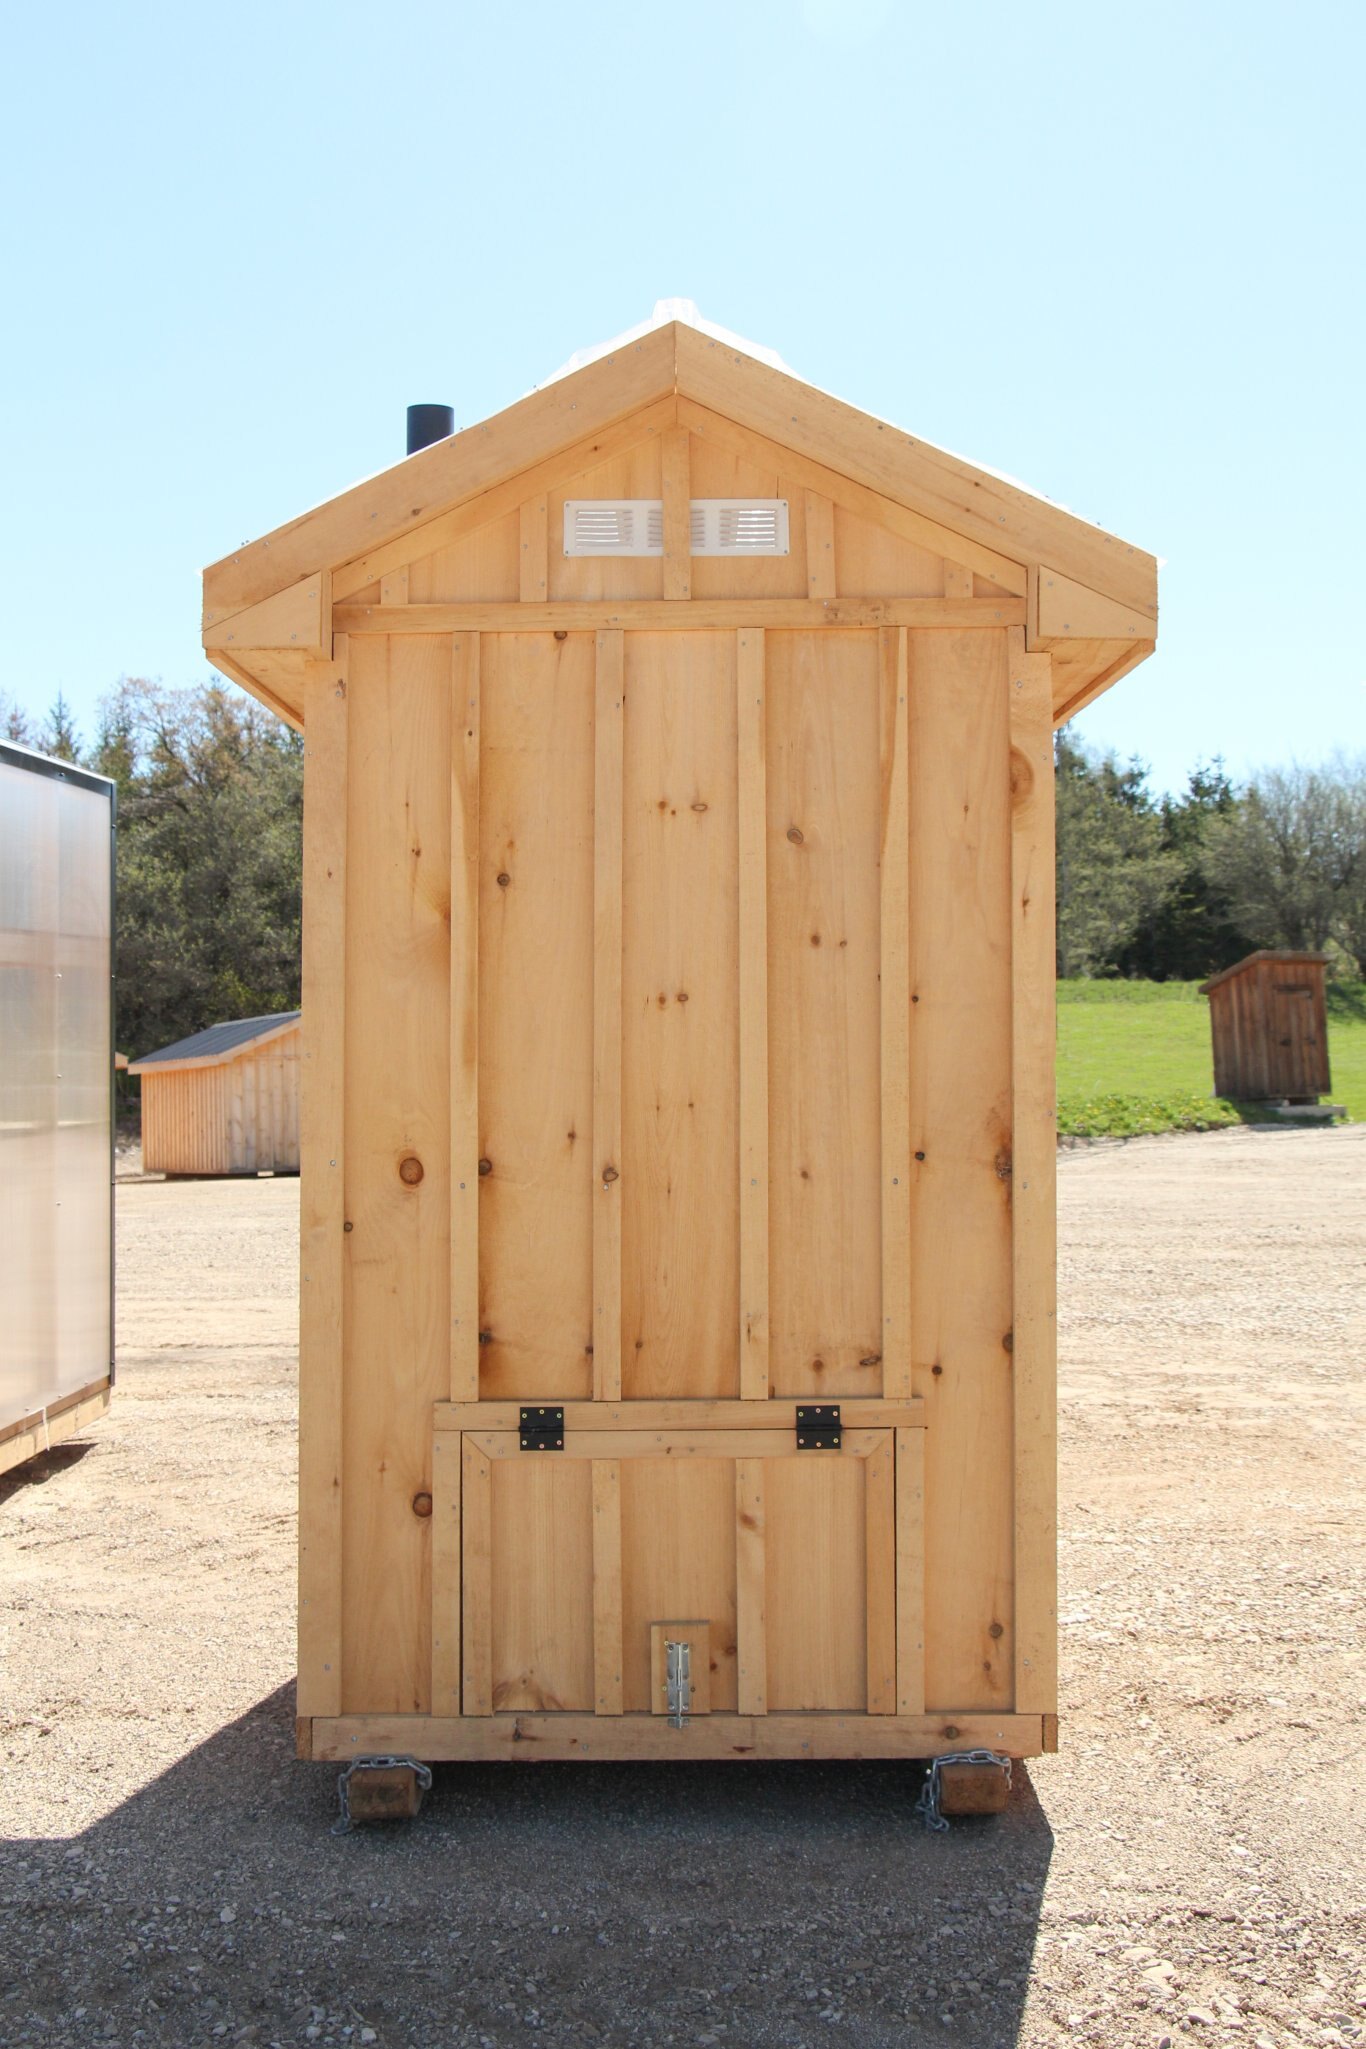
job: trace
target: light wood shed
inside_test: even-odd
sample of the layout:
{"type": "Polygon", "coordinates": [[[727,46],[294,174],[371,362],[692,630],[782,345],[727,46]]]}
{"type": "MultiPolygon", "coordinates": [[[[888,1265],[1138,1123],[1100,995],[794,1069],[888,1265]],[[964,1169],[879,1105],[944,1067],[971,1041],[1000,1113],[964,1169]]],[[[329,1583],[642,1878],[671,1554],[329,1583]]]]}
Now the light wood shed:
{"type": "Polygon", "coordinates": [[[212,661],[306,733],[299,1746],[315,1758],[924,1757],[979,1744],[1020,1757],[1055,1744],[1053,728],[1153,649],[1157,576],[1152,556],[815,389],[713,332],[667,319],[218,563],[205,573],[205,644],[212,661]]]}
{"type": "Polygon", "coordinates": [[[298,1172],[300,1161],[299,1104],[301,1017],[298,1011],[216,1024],[133,1062],[127,1071],[141,1080],[143,1169],[172,1175],[219,1176],[298,1172]]]}
{"type": "Polygon", "coordinates": [[[1325,979],[1328,954],[1287,950],[1259,950],[1207,981],[1200,991],[1209,998],[1216,1094],[1237,1101],[1311,1105],[1331,1089],[1328,1052],[1325,979]]]}

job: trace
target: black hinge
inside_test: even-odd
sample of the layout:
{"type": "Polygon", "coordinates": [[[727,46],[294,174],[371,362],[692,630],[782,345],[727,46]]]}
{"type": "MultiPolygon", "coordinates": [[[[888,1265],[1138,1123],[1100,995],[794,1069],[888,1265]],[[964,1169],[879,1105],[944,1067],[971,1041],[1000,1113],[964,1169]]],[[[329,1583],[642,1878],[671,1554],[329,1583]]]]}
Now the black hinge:
{"type": "Polygon", "coordinates": [[[796,1436],[798,1449],[841,1449],[842,1430],[839,1404],[816,1404],[812,1405],[798,1405],[796,1411],[796,1436]]]}
{"type": "Polygon", "coordinates": [[[519,1409],[520,1448],[535,1451],[556,1451],[564,1449],[564,1407],[523,1406],[519,1409]]]}

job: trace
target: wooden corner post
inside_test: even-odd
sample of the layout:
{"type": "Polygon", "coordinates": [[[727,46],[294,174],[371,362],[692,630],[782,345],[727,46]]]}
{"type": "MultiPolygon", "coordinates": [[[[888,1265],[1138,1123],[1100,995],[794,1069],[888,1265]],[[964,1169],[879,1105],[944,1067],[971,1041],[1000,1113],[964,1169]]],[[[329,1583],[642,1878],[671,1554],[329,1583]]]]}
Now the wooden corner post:
{"type": "Polygon", "coordinates": [[[346,918],[347,642],[337,639],[333,661],[314,664],[306,679],[303,881],[301,1136],[298,1717],[335,1716],[341,1711],[342,1549],[342,1406],[345,1186],[344,1173],[344,957],[346,918]]]}
{"type": "Polygon", "coordinates": [[[1051,658],[1026,652],[1024,632],[1009,632],[1009,675],[1012,813],[1011,858],[1013,985],[1012,1043],[1013,1143],[1012,1209],[1014,1430],[1015,1712],[1053,1714],[1057,1706],[1056,1279],[1055,902],[1051,658]]]}

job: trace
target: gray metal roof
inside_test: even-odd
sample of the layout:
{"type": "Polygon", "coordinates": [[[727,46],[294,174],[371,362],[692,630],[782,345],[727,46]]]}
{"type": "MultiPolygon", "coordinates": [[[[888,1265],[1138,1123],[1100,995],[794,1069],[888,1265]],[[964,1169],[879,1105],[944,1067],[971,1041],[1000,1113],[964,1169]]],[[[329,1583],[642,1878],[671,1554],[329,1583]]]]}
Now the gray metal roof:
{"type": "Polygon", "coordinates": [[[172,1044],[140,1057],[135,1066],[140,1067],[162,1062],[202,1059],[217,1059],[266,1035],[298,1021],[301,1015],[300,1010],[273,1015],[218,1023],[172,1044]]]}

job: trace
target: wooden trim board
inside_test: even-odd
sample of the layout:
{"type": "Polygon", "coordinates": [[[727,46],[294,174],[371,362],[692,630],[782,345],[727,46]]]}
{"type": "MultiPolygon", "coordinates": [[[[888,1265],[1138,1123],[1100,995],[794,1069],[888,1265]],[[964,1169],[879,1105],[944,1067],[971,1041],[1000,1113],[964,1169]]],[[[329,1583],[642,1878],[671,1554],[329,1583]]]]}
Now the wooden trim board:
{"type": "Polygon", "coordinates": [[[452,1400],[477,1400],[479,1389],[479,883],[480,639],[474,634],[455,637],[452,644],[452,722],[450,866],[450,965],[451,1069],[450,1392],[452,1400]]]}
{"type": "Polygon", "coordinates": [[[929,631],[1022,626],[1025,618],[1024,600],[1013,598],[918,598],[745,599],[643,600],[562,600],[541,605],[516,602],[411,604],[399,606],[348,604],[334,606],[335,630],[355,635],[436,634],[470,631],[498,632],[636,630],[735,630],[758,627],[792,628],[901,625],[929,631]]]}
{"type": "MultiPolygon", "coordinates": [[[[795,1431],[797,1398],[777,1398],[758,1404],[746,1397],[738,1400],[654,1401],[611,1402],[599,1399],[562,1403],[567,1434],[581,1429],[647,1431],[732,1431],[746,1429],[795,1431]]],[[[921,1398],[886,1401],[875,1398],[840,1398],[841,1422],[845,1429],[923,1428],[926,1408],[921,1398]]],[[[517,1431],[521,1404],[513,1401],[487,1401],[471,1403],[437,1403],[434,1408],[434,1427],[438,1430],[517,1431]]]]}
{"type": "Polygon", "coordinates": [[[1055,911],[1051,660],[1046,654],[1028,654],[1018,631],[1009,636],[1009,707],[1011,752],[1012,1048],[1012,1352],[1014,1403],[1014,1701],[1018,1710],[1053,1712],[1057,1697],[1056,1316],[1055,911]]]}
{"type": "Polygon", "coordinates": [[[597,1761],[684,1760],[753,1762],[765,1759],[832,1760],[871,1758],[923,1760],[955,1750],[984,1747],[1018,1759],[1041,1755],[1047,1747],[1044,1716],[988,1713],[900,1715],[807,1712],[758,1715],[712,1713],[677,1731],[650,1713],[617,1716],[570,1713],[485,1713],[455,1717],[380,1715],[307,1719],[298,1739],[313,1759],[342,1762],[372,1754],[409,1753],[426,1762],[469,1761],[554,1762],[590,1758],[597,1761]]]}
{"type": "Polygon", "coordinates": [[[739,1331],[740,1391],[745,1400],[765,1400],[770,1389],[769,1158],[767,873],[766,647],[764,629],[741,629],[736,635],[736,691],[738,751],[737,803],[738,815],[739,1256],[740,1304],[739,1331]]]}
{"type": "Polygon", "coordinates": [[[619,1401],[622,1390],[621,1327],[622,1297],[622,1065],[624,672],[624,645],[621,631],[603,630],[597,636],[594,736],[593,1118],[594,1163],[592,1249],[593,1274],[594,1392],[598,1401],[619,1401]]]}
{"type": "Polygon", "coordinates": [[[344,1057],[348,730],[348,649],[343,638],[330,664],[319,664],[308,680],[304,810],[301,1082],[298,1713],[337,1714],[341,1705],[342,1651],[343,1308],[345,1293],[344,1057]]]}

